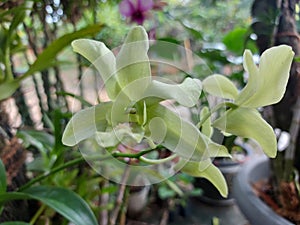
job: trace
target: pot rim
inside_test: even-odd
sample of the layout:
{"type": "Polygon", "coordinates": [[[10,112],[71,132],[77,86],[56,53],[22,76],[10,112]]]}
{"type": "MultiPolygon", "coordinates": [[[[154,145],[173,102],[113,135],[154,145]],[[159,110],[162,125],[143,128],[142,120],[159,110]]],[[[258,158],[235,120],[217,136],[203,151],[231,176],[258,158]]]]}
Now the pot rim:
{"type": "Polygon", "coordinates": [[[245,163],[239,171],[236,178],[233,183],[233,195],[239,207],[245,216],[251,224],[256,225],[263,225],[267,224],[278,225],[292,225],[294,224],[279,215],[275,212],[265,203],[256,195],[251,185],[251,182],[255,182],[259,179],[270,176],[271,175],[270,164],[270,160],[264,155],[255,155],[249,160],[245,163]],[[258,174],[254,173],[258,171],[260,172],[258,174]]]}

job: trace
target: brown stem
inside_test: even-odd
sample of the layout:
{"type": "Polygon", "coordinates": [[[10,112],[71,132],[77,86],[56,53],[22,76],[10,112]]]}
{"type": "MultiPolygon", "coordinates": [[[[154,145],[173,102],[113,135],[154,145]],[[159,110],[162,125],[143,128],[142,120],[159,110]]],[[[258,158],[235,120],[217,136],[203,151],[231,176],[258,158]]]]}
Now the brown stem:
{"type": "Polygon", "coordinates": [[[161,222],[160,220],[160,225],[167,225],[168,224],[169,216],[169,211],[168,207],[166,207],[163,212],[161,222]]]}
{"type": "Polygon", "coordinates": [[[120,183],[121,183],[120,186],[117,197],[116,204],[115,208],[112,213],[109,221],[109,225],[115,225],[121,208],[125,192],[126,188],[126,181],[128,180],[130,172],[130,167],[127,165],[126,167],[120,183]]]}
{"type": "MultiPolygon", "coordinates": [[[[99,219],[99,225],[107,225],[108,223],[108,210],[104,208],[107,205],[109,201],[109,193],[104,192],[106,193],[101,194],[99,198],[100,198],[100,208],[103,208],[100,212],[99,219]]],[[[100,184],[100,188],[104,189],[108,187],[109,183],[108,180],[104,179],[100,184]]]]}
{"type": "Polygon", "coordinates": [[[122,204],[120,219],[120,220],[119,224],[122,225],[126,225],[126,217],[127,209],[129,198],[129,188],[126,188],[124,196],[124,204],[122,204]]]}
{"type": "Polygon", "coordinates": [[[285,171],[284,178],[285,180],[290,181],[292,180],[291,176],[293,173],[294,168],[293,163],[294,163],[293,158],[294,160],[296,150],[297,138],[299,133],[300,119],[300,96],[298,96],[297,101],[294,107],[293,111],[294,111],[291,124],[289,131],[290,137],[290,143],[285,153],[285,168],[284,173],[285,171]]]}

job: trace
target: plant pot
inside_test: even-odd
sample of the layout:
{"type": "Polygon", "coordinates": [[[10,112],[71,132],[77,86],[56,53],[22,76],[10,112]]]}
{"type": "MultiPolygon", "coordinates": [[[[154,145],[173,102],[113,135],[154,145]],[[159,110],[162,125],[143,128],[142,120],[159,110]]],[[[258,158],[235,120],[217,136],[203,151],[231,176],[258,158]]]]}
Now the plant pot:
{"type": "Polygon", "coordinates": [[[235,200],[232,194],[233,182],[237,174],[240,169],[242,164],[247,160],[252,151],[248,145],[244,144],[239,146],[243,148],[243,158],[239,157],[239,159],[233,160],[229,158],[216,158],[213,162],[220,170],[224,176],[228,186],[228,197],[225,198],[221,196],[219,192],[207,179],[201,178],[196,178],[195,186],[202,189],[203,193],[199,198],[203,201],[209,204],[216,205],[225,206],[234,204],[235,200]]]}
{"type": "Polygon", "coordinates": [[[149,193],[150,189],[150,186],[142,186],[144,187],[140,187],[137,189],[131,190],[128,202],[128,209],[127,209],[129,217],[134,218],[138,216],[143,210],[147,204],[148,202],[149,193]]]}
{"type": "Polygon", "coordinates": [[[245,163],[238,173],[234,181],[233,186],[233,195],[239,207],[245,216],[252,225],[264,225],[268,224],[277,225],[294,225],[290,222],[277,214],[258,197],[254,192],[252,188],[251,183],[255,182],[262,179],[267,179],[271,174],[269,159],[263,155],[252,157],[247,163],[245,163]]]}

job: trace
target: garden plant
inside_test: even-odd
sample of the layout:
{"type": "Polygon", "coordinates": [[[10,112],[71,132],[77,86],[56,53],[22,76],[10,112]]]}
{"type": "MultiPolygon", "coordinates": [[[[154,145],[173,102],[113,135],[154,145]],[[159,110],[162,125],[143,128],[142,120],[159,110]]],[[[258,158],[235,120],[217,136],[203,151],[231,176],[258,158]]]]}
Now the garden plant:
{"type": "MultiPolygon", "coordinates": [[[[22,6],[18,15],[5,32],[3,58],[1,62],[6,67],[0,78],[0,100],[4,100],[15,94],[24,79],[39,71],[43,71],[56,64],[56,56],[64,47],[71,45],[74,51],[90,62],[100,75],[103,84],[99,92],[107,94],[107,99],[96,102],[94,106],[83,100],[82,96],[72,96],[81,100],[82,106],[87,106],[72,115],[55,109],[50,120],[46,115],[43,119],[49,126],[49,132],[35,131],[20,131],[17,136],[24,141],[23,145],[37,149],[41,156],[29,166],[38,174],[12,190],[8,190],[7,169],[0,160],[0,212],[6,212],[7,203],[17,200],[25,200],[36,209],[27,221],[4,222],[0,224],[32,224],[43,221],[43,215],[47,218],[55,218],[55,211],[63,216],[65,225],[69,221],[76,225],[105,223],[100,220],[108,216],[100,213],[108,209],[112,211],[109,223],[116,224],[117,217],[122,213],[122,199],[126,194],[126,186],[144,186],[165,182],[179,192],[169,178],[179,173],[184,173],[194,177],[206,178],[216,187],[222,196],[227,197],[228,187],[222,174],[212,162],[215,157],[231,157],[229,150],[214,135],[217,130],[226,136],[234,135],[243,138],[255,140],[267,156],[274,158],[277,154],[277,140],[273,127],[266,122],[259,112],[262,107],[278,103],[282,98],[285,92],[294,55],[291,47],[282,45],[266,49],[261,55],[258,66],[250,50],[245,50],[243,57],[243,68],[248,77],[245,87],[241,87],[224,75],[214,74],[207,76],[198,75],[201,79],[190,75],[184,71],[184,77],[178,83],[164,77],[155,76],[156,65],[167,63],[153,59],[150,51],[153,47],[164,43],[158,40],[150,40],[144,26],[135,26],[131,28],[121,48],[112,50],[107,47],[107,43],[83,37],[95,34],[106,26],[98,24],[71,32],[54,41],[44,50],[21,76],[15,78],[10,68],[10,53],[17,50],[13,38],[15,29],[27,15],[22,6]],[[116,195],[116,204],[108,203],[100,210],[91,204],[100,196],[104,197],[105,193],[116,195]],[[189,120],[180,110],[180,106],[193,114],[195,118],[189,120]],[[211,98],[218,100],[211,104],[204,104],[202,100],[211,98]],[[110,186],[108,180],[120,185],[118,193],[115,186],[110,186]],[[94,187],[100,184],[102,188],[101,193],[94,187]],[[69,120],[66,126],[61,122],[69,120]],[[92,168],[87,169],[86,161],[92,168]]],[[[138,19],[138,23],[142,24],[146,16],[138,19]]],[[[139,6],[145,13],[150,9],[139,6]]],[[[61,90],[60,95],[71,95],[61,90]]],[[[200,34],[192,29],[188,30],[194,34],[200,34]]],[[[171,65],[178,69],[182,69],[177,65],[171,65]]],[[[122,10],[125,16],[129,14],[122,10]]],[[[172,47],[177,45],[167,43],[172,47]]],[[[185,49],[187,53],[192,49],[185,49]]]]}

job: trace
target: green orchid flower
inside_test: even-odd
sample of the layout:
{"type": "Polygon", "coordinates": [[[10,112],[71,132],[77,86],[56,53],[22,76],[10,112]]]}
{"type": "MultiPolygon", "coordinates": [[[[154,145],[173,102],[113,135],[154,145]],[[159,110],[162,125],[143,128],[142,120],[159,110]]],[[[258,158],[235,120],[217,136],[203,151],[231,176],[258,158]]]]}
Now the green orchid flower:
{"type": "MultiPolygon", "coordinates": [[[[115,156],[119,145],[138,145],[146,142],[149,149],[132,155],[144,163],[155,165],[172,160],[176,171],[180,170],[193,176],[205,177],[215,185],[224,197],[228,194],[226,182],[220,171],[212,163],[212,157],[231,157],[226,147],[211,140],[212,126],[226,132],[252,138],[258,141],[269,156],[273,156],[276,148],[276,139],[272,129],[261,117],[256,108],[277,102],[282,98],[288,77],[288,73],[293,55],[290,47],[282,46],[271,49],[262,55],[260,68],[256,67],[250,52],[246,51],[244,57],[244,66],[249,75],[249,81],[245,88],[239,92],[231,81],[220,75],[214,75],[207,78],[202,82],[198,79],[186,78],[181,84],[172,84],[154,79],[151,75],[150,61],[148,57],[149,42],[147,34],[143,27],[137,26],[130,31],[117,56],[106,47],[104,43],[87,39],[80,39],[73,41],[72,46],[75,52],[79,53],[91,62],[99,72],[110,100],[80,111],[73,116],[67,125],[61,141],[68,146],[74,146],[85,140],[92,140],[102,149],[115,156]],[[227,99],[224,104],[231,107],[217,119],[211,121],[208,108],[203,108],[199,117],[203,119],[199,127],[186,120],[180,114],[160,103],[165,100],[172,100],[185,107],[192,107],[196,105],[203,90],[211,94],[227,99]],[[163,146],[173,153],[170,157],[163,159],[149,159],[142,153],[148,153],[159,145],[163,146]],[[267,69],[268,64],[273,65],[273,71],[267,69]],[[272,93],[266,93],[271,87],[275,89],[272,93]],[[262,132],[267,138],[262,140],[262,132]]],[[[139,172],[139,168],[135,166],[134,171],[139,172]]],[[[156,173],[155,177],[165,177],[156,173]]]]}
{"type": "MultiPolygon", "coordinates": [[[[149,47],[149,43],[147,34],[143,27],[137,26],[130,31],[126,39],[119,52],[116,56],[106,47],[104,43],[86,39],[81,39],[73,41],[72,46],[75,52],[79,53],[90,61],[96,68],[99,72],[105,84],[105,89],[111,101],[101,103],[95,106],[81,110],[72,117],[67,126],[64,132],[62,140],[65,145],[74,146],[82,141],[90,138],[94,138],[100,147],[104,147],[109,151],[113,151],[113,147],[124,142],[124,138],[131,139],[132,144],[138,144],[143,141],[147,141],[151,148],[156,148],[157,145],[161,145],[172,151],[174,155],[187,162],[192,161],[196,163],[205,162],[212,157],[229,157],[230,155],[225,147],[214,142],[209,138],[201,133],[197,127],[190,122],[185,120],[174,111],[160,104],[161,101],[171,99],[184,106],[191,107],[197,103],[202,90],[202,83],[197,79],[187,78],[180,84],[171,84],[152,79],[150,67],[150,61],[147,54],[149,47]]],[[[154,160],[148,160],[143,156],[143,162],[147,162],[158,163],[154,160]]],[[[226,191],[226,182],[224,181],[220,188],[226,191]]]]}
{"type": "Polygon", "coordinates": [[[242,137],[254,139],[269,157],[275,157],[277,153],[277,142],[273,129],[261,116],[257,108],[277,103],[281,100],[284,95],[289,76],[290,69],[294,54],[291,47],[285,45],[281,45],[266,50],[261,56],[259,66],[255,64],[251,53],[248,49],[244,53],[243,65],[245,70],[249,75],[248,83],[240,92],[231,81],[224,76],[216,74],[206,78],[203,82],[203,89],[210,94],[229,100],[229,109],[221,116],[212,123],[212,126],[217,128],[225,132],[233,134],[242,137]]]}

